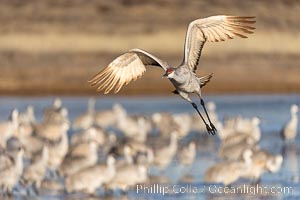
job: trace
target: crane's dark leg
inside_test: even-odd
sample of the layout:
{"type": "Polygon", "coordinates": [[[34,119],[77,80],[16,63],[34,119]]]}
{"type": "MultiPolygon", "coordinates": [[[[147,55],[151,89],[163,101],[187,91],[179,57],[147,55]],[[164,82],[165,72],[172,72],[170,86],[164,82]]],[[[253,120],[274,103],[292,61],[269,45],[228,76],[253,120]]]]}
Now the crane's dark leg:
{"type": "Polygon", "coordinates": [[[182,98],[190,103],[197,112],[201,118],[204,123],[209,134],[210,134],[214,135],[215,133],[215,132],[206,122],[204,118],[198,109],[197,105],[191,100],[188,94],[189,93],[182,92],[184,91],[176,90],[172,93],[177,94],[182,97],[182,98]]]}
{"type": "Polygon", "coordinates": [[[191,103],[193,107],[197,112],[201,118],[204,123],[209,134],[210,134],[214,135],[215,133],[215,132],[206,122],[204,118],[198,109],[197,105],[193,102],[191,102],[191,103]]]}
{"type": "Polygon", "coordinates": [[[207,117],[210,124],[210,126],[213,131],[213,136],[217,131],[217,130],[211,121],[206,109],[204,101],[200,96],[200,102],[205,112],[207,117]]]}

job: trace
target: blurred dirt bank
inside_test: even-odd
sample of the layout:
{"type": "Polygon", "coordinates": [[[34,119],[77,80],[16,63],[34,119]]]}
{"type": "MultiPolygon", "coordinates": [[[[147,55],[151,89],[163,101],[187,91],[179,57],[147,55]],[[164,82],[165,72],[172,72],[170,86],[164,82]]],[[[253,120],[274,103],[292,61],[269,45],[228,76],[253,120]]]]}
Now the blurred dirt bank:
{"type": "MultiPolygon", "coordinates": [[[[238,39],[218,44],[206,44],[200,62],[198,74],[203,75],[210,73],[214,73],[213,81],[204,88],[204,93],[251,92],[266,93],[285,92],[300,92],[300,25],[298,21],[300,9],[300,2],[291,0],[282,1],[278,0],[270,1],[265,0],[247,1],[233,0],[223,1],[219,0],[203,1],[161,0],[154,1],[124,0],[109,1],[61,0],[54,1],[50,0],[0,0],[0,94],[19,94],[23,95],[38,94],[95,94],[94,89],[88,86],[86,80],[120,54],[128,49],[138,47],[153,53],[166,60],[172,65],[179,64],[182,60],[185,31],[189,22],[194,19],[218,14],[239,15],[252,15],[257,17],[256,32],[247,39],[238,39]]],[[[150,69],[143,78],[123,89],[121,94],[170,94],[172,87],[168,81],[160,78],[163,73],[160,69],[150,69]]]]}

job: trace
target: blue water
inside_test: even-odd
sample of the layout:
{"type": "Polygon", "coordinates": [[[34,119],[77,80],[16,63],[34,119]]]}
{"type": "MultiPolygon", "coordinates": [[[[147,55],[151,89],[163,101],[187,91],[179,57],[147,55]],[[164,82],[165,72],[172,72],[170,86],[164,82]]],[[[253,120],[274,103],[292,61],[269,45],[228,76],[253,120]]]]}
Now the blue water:
{"type": "MultiPolygon", "coordinates": [[[[200,199],[290,199],[300,199],[300,185],[297,179],[299,175],[299,155],[300,149],[298,144],[300,140],[298,136],[294,144],[285,145],[279,138],[279,132],[283,125],[290,117],[289,109],[291,104],[295,104],[300,105],[300,95],[217,95],[215,96],[206,96],[205,101],[214,101],[217,106],[217,112],[221,120],[226,116],[234,116],[241,115],[244,117],[252,117],[257,116],[261,118],[261,122],[262,138],[259,144],[262,148],[266,149],[274,153],[282,153],[284,157],[284,161],[283,166],[279,172],[275,174],[265,173],[261,179],[260,185],[266,187],[268,191],[261,194],[255,194],[248,192],[248,194],[230,194],[218,193],[214,189],[222,187],[219,185],[211,186],[203,184],[203,179],[205,170],[217,161],[217,151],[219,142],[217,137],[195,134],[191,133],[189,137],[197,140],[198,146],[197,158],[194,164],[188,167],[184,167],[178,164],[176,160],[170,165],[164,174],[169,181],[169,184],[159,185],[167,187],[173,193],[164,194],[150,194],[141,190],[137,195],[137,190],[132,190],[125,196],[109,197],[109,199],[179,199],[185,200],[200,199]],[[270,187],[291,187],[293,191],[285,194],[269,194],[270,187]],[[185,190],[196,187],[196,192],[185,190]],[[178,193],[174,193],[173,186],[178,193]],[[182,185],[182,191],[179,191],[182,185]]],[[[165,111],[175,113],[189,112],[190,113],[194,112],[192,106],[176,96],[164,97],[102,97],[97,97],[96,109],[98,110],[111,108],[113,104],[118,103],[122,104],[127,110],[131,114],[141,113],[146,115],[155,112],[165,111]]],[[[43,108],[52,104],[54,97],[2,97],[0,100],[0,119],[6,119],[12,109],[16,108],[23,111],[27,105],[34,105],[37,119],[41,119],[43,108]]],[[[62,97],[63,105],[69,109],[69,115],[71,120],[86,110],[86,106],[88,97],[62,97]]],[[[74,199],[74,197],[62,194],[58,196],[45,195],[40,197],[43,199],[74,199]]],[[[242,179],[237,185],[250,182],[242,179]]],[[[198,99],[194,99],[195,103],[199,103],[198,99]]]]}

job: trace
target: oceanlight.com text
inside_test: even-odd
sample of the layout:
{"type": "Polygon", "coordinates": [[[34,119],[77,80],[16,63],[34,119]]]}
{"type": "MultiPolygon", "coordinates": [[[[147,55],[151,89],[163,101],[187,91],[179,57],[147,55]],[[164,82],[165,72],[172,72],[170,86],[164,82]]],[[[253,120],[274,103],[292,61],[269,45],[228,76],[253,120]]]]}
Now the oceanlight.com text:
{"type": "Polygon", "coordinates": [[[255,185],[250,185],[244,184],[237,186],[229,186],[213,185],[215,184],[209,185],[203,185],[199,186],[191,184],[176,184],[172,185],[154,184],[149,185],[136,185],[136,194],[159,194],[163,195],[170,194],[195,194],[200,193],[223,194],[248,194],[252,195],[261,194],[292,194],[294,189],[293,187],[279,186],[269,186],[271,185],[266,186],[257,184],[255,185]]]}

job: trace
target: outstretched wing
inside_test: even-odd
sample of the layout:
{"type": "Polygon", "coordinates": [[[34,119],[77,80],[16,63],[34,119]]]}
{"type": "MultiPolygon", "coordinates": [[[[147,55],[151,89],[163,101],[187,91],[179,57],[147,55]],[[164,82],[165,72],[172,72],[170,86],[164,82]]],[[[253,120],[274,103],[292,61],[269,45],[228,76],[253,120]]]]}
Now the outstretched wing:
{"type": "Polygon", "coordinates": [[[255,17],[235,16],[228,16],[221,15],[217,16],[213,16],[201,19],[194,20],[189,24],[185,40],[184,59],[184,63],[188,65],[195,73],[199,60],[203,46],[206,41],[213,42],[225,41],[227,39],[232,39],[236,36],[243,38],[247,38],[244,34],[251,34],[255,28],[249,25],[255,23],[255,17]]]}
{"type": "Polygon", "coordinates": [[[98,86],[97,91],[104,90],[104,94],[109,93],[115,87],[114,93],[118,93],[124,84],[125,86],[132,81],[134,81],[142,76],[146,70],[146,66],[155,66],[163,68],[165,71],[167,68],[167,64],[163,61],[154,56],[147,52],[139,49],[132,49],[113,60],[109,65],[94,76],[88,81],[92,86],[98,86]]]}

